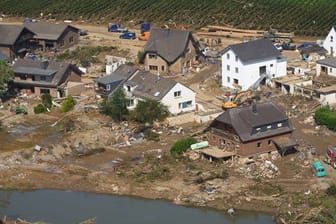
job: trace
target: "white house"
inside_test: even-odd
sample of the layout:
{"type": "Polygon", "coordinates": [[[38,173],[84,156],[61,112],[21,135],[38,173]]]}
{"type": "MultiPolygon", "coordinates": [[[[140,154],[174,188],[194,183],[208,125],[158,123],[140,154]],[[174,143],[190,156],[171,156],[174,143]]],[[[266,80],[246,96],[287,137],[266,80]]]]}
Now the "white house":
{"type": "Polygon", "coordinates": [[[336,33],[335,26],[333,26],[329,32],[323,43],[323,47],[328,51],[328,54],[334,57],[336,56],[336,33]]]}
{"type": "Polygon", "coordinates": [[[336,57],[332,57],[334,58],[327,58],[320,60],[316,61],[316,75],[319,76],[322,74],[331,76],[336,77],[336,57]]]}
{"type": "Polygon", "coordinates": [[[164,78],[153,74],[147,71],[139,71],[130,77],[123,85],[127,98],[130,100],[128,109],[134,109],[139,101],[147,99],[151,99],[159,101],[163,104],[167,106],[171,114],[177,114],[183,112],[187,112],[194,111],[196,107],[195,99],[196,93],[189,88],[173,80],[164,78]]]}
{"type": "Polygon", "coordinates": [[[287,61],[276,48],[270,40],[266,39],[257,40],[230,45],[222,52],[222,86],[229,87],[229,88],[245,90],[257,85],[266,78],[274,78],[284,76],[287,74],[286,69],[287,65],[287,61]]]}

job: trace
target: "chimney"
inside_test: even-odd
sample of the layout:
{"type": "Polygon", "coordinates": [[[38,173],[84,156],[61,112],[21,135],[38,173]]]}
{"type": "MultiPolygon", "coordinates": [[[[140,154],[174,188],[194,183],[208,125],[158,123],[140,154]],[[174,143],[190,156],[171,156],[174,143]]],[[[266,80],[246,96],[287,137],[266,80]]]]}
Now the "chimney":
{"type": "Polygon", "coordinates": [[[46,60],[42,60],[44,61],[41,61],[40,66],[42,69],[47,69],[47,68],[49,64],[50,63],[46,60]]]}
{"type": "Polygon", "coordinates": [[[255,114],[257,114],[257,106],[256,101],[254,98],[252,105],[252,112],[255,114]]]}

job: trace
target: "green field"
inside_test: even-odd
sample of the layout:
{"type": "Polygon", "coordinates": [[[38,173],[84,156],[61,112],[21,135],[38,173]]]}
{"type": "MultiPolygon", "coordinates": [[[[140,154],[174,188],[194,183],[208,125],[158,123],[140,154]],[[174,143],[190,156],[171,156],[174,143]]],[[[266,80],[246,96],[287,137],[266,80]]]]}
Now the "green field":
{"type": "Polygon", "coordinates": [[[27,17],[31,17],[38,18],[41,12],[44,16],[49,15],[50,18],[60,19],[83,20],[90,22],[108,23],[109,22],[127,22],[132,21],[138,23],[142,21],[150,21],[158,24],[162,24],[171,19],[177,23],[183,23],[192,28],[197,28],[207,25],[232,25],[238,28],[257,29],[268,29],[271,27],[283,32],[293,32],[297,35],[318,36],[326,34],[334,23],[336,15],[336,0],[131,0],[32,0],[0,0],[0,13],[12,16],[27,17]]]}

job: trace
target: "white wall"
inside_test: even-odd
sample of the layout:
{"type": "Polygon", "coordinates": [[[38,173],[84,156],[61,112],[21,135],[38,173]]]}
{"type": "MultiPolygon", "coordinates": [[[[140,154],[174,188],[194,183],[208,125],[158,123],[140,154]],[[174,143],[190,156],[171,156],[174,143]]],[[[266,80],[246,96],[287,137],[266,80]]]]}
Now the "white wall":
{"type": "Polygon", "coordinates": [[[240,60],[236,61],[236,56],[231,49],[222,55],[222,86],[231,88],[235,88],[233,84],[234,83],[234,79],[238,79],[238,83],[242,88],[242,90],[246,90],[257,81],[260,76],[259,73],[259,67],[266,66],[266,73],[271,75],[272,79],[273,78],[284,76],[287,74],[286,69],[287,65],[287,61],[285,59],[281,60],[277,60],[276,58],[269,58],[262,61],[251,62],[248,64],[243,64],[240,60]],[[236,66],[239,69],[237,74],[235,70],[236,66]],[[228,65],[230,66],[230,71],[226,70],[228,65]],[[227,60],[227,54],[231,55],[227,60]],[[228,77],[230,77],[230,82],[228,82],[228,77]]]}
{"type": "Polygon", "coordinates": [[[331,93],[329,94],[320,94],[320,101],[322,105],[325,105],[330,104],[328,105],[336,104],[336,93],[331,93]]]}
{"type": "Polygon", "coordinates": [[[322,65],[318,63],[316,65],[316,72],[317,76],[320,76],[321,72],[321,67],[327,67],[328,73],[327,71],[328,75],[336,77],[336,68],[324,65],[322,65]]]}
{"type": "Polygon", "coordinates": [[[167,106],[170,112],[170,113],[175,114],[182,112],[186,112],[195,110],[195,99],[196,93],[190,89],[179,83],[178,83],[162,98],[161,103],[167,106]],[[179,108],[179,104],[188,101],[192,101],[192,105],[190,107],[186,108],[179,108]],[[174,97],[174,92],[176,92],[177,91],[181,91],[181,96],[177,97],[174,97]]]}
{"type": "Polygon", "coordinates": [[[334,28],[332,27],[323,43],[323,47],[328,51],[328,54],[331,54],[331,48],[333,48],[333,52],[332,56],[335,57],[336,55],[336,33],[334,28]]]}

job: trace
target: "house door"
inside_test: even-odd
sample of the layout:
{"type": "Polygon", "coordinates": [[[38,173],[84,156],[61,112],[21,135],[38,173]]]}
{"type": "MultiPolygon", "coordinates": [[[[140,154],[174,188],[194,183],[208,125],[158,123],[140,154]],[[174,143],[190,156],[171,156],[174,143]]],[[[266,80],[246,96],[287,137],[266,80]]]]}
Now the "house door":
{"type": "Polygon", "coordinates": [[[266,73],[266,66],[260,66],[259,69],[259,75],[267,74],[266,73]]]}

